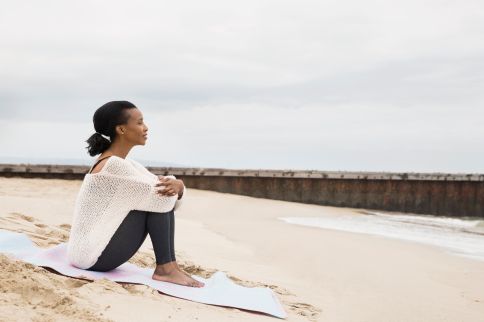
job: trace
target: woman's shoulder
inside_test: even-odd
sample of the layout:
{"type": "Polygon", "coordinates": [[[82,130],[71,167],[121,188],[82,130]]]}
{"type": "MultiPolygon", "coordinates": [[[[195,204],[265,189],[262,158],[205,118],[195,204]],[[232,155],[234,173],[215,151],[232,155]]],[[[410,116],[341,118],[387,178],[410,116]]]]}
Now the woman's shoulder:
{"type": "Polygon", "coordinates": [[[108,161],[110,158],[110,156],[101,159],[97,161],[96,162],[90,172],[92,174],[98,173],[101,172],[105,165],[108,161]]]}
{"type": "Polygon", "coordinates": [[[105,170],[110,170],[107,168],[112,167],[110,168],[117,167],[115,168],[123,167],[127,166],[130,163],[124,159],[114,155],[109,156],[103,157],[98,159],[91,170],[88,174],[97,174],[102,172],[105,170]]]}

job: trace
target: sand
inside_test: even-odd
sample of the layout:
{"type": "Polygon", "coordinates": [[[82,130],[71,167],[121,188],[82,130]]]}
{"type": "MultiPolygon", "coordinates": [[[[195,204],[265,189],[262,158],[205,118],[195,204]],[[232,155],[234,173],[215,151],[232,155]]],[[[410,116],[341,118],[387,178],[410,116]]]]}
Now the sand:
{"type": "MultiPolygon", "coordinates": [[[[289,321],[484,321],[484,262],[451,255],[440,248],[374,236],[291,225],[276,218],[283,217],[334,215],[362,210],[328,207],[264,199],[191,189],[189,197],[176,214],[175,248],[178,264],[189,273],[207,277],[219,270],[224,272],[237,283],[247,286],[267,286],[274,290],[288,314],[289,321]]],[[[274,317],[242,310],[198,303],[165,295],[147,286],[117,283],[107,280],[89,281],[71,278],[56,274],[49,270],[16,260],[0,254],[0,321],[44,321],[68,319],[77,321],[276,321],[274,317]]],[[[44,179],[0,178],[0,228],[25,233],[40,247],[49,247],[68,240],[73,206],[81,181],[44,179]]],[[[129,262],[145,267],[155,267],[151,242],[148,237],[140,250],[129,262]]]]}

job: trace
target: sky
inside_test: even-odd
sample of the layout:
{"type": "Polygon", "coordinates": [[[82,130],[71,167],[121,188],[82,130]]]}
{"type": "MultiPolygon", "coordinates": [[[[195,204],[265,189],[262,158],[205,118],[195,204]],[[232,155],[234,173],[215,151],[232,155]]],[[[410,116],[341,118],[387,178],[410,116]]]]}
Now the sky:
{"type": "Polygon", "coordinates": [[[111,100],[129,100],[140,109],[149,128],[147,145],[134,147],[129,156],[149,164],[159,163],[191,167],[248,169],[287,169],[302,170],[484,173],[484,2],[471,0],[459,1],[410,0],[376,1],[339,0],[335,1],[154,1],[0,1],[0,162],[48,160],[60,163],[68,159],[92,164],[93,160],[87,153],[85,140],[93,133],[92,115],[98,107],[111,100]]]}

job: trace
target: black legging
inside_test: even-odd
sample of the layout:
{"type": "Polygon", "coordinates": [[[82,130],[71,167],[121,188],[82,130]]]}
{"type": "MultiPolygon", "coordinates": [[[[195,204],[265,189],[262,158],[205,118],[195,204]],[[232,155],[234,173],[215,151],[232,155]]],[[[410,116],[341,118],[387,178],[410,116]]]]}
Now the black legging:
{"type": "Polygon", "coordinates": [[[164,264],[175,260],[174,241],[174,227],[175,223],[174,216],[174,208],[170,212],[162,213],[134,210],[130,211],[118,228],[106,247],[94,265],[87,269],[97,271],[108,271],[113,269],[128,261],[137,251],[143,243],[149,232],[152,243],[157,264],[164,264]]]}

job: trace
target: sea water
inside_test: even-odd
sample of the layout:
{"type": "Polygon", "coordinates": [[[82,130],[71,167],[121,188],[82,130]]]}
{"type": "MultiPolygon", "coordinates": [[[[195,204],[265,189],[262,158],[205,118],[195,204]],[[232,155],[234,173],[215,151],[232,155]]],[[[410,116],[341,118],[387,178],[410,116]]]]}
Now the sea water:
{"type": "Polygon", "coordinates": [[[484,261],[484,220],[473,218],[454,218],[426,215],[404,214],[393,214],[366,211],[359,213],[340,215],[327,215],[316,217],[279,217],[286,223],[358,233],[369,234],[427,244],[440,247],[454,254],[484,261]]]}

